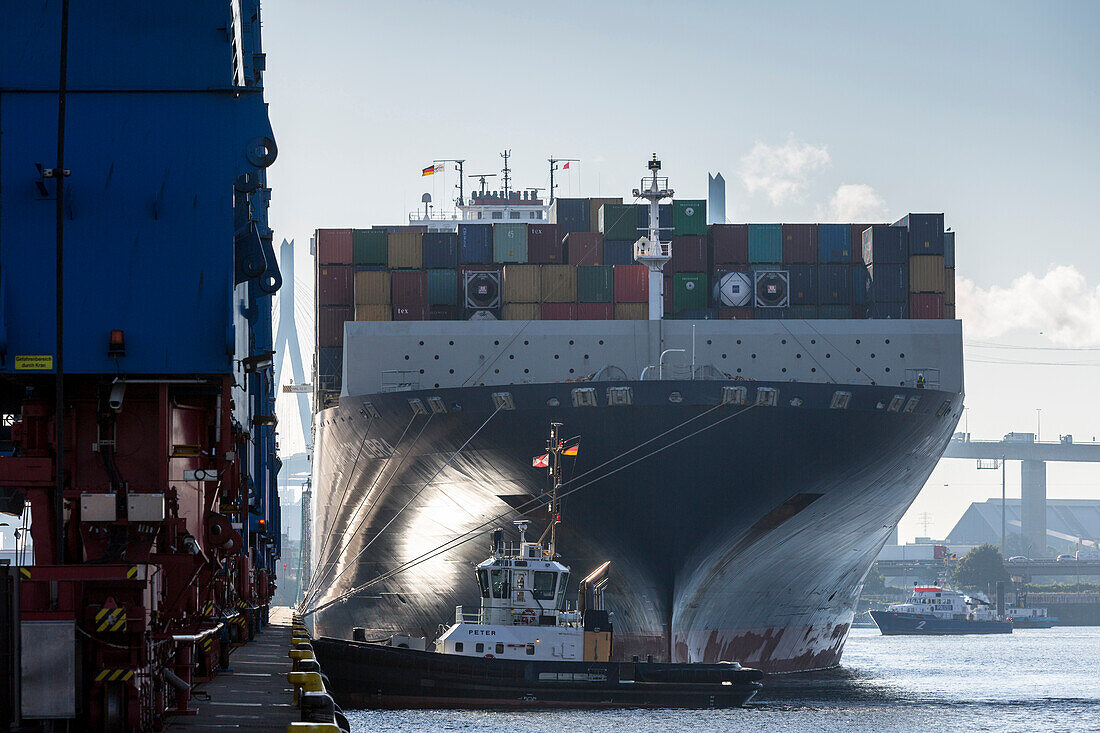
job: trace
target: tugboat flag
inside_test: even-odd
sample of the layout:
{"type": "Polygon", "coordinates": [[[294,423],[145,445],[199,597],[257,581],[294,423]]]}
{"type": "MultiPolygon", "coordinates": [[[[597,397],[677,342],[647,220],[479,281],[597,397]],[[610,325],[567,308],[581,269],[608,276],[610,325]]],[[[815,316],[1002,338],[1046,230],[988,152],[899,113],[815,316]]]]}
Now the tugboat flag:
{"type": "Polygon", "coordinates": [[[549,454],[543,454],[543,455],[536,457],[532,459],[532,467],[549,467],[549,454]]]}
{"type": "Polygon", "coordinates": [[[442,170],[443,165],[434,165],[427,167],[422,170],[422,176],[432,175],[436,172],[442,170]]]}
{"type": "Polygon", "coordinates": [[[572,446],[568,447],[563,450],[563,455],[574,456],[578,455],[579,447],[579,443],[572,446]]]}

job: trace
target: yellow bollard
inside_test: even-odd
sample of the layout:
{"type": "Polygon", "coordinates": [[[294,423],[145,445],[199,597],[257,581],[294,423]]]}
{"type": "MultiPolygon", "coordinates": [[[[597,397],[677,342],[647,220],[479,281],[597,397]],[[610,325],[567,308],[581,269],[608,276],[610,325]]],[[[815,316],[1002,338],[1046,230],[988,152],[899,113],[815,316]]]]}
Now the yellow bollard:
{"type": "Polygon", "coordinates": [[[292,649],[288,651],[288,657],[295,661],[299,661],[305,659],[315,659],[313,651],[306,649],[292,649]]]}
{"type": "Polygon", "coordinates": [[[342,733],[339,727],[333,723],[292,722],[286,728],[287,733],[342,733]]]}
{"type": "Polygon", "coordinates": [[[287,672],[287,678],[288,682],[295,686],[294,697],[294,705],[299,704],[300,694],[300,690],[311,691],[324,692],[325,688],[319,672],[287,672]]]}

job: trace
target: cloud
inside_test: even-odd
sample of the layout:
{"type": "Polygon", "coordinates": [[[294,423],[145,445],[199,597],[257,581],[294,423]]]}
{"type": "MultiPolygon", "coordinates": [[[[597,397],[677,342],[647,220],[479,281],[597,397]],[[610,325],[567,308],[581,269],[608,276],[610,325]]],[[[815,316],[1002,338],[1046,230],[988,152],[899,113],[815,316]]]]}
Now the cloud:
{"type": "Polygon", "coordinates": [[[1087,346],[1100,345],[1100,286],[1090,288],[1084,276],[1074,266],[1054,266],[1040,278],[1029,272],[1016,279],[1006,288],[994,286],[984,290],[968,278],[956,278],[957,314],[963,321],[967,338],[993,338],[1015,331],[1041,332],[1054,343],[1069,346],[1087,346]]]}
{"type": "Polygon", "coordinates": [[[790,199],[799,199],[806,186],[810,175],[830,165],[830,157],[826,147],[817,147],[798,140],[792,134],[784,144],[773,146],[757,141],[751,151],[741,159],[740,177],[750,193],[764,192],[774,205],[778,205],[790,199]]]}
{"type": "Polygon", "coordinates": [[[831,222],[861,222],[882,220],[886,211],[885,202],[874,190],[871,186],[864,184],[842,184],[830,200],[826,216],[831,222]]]}

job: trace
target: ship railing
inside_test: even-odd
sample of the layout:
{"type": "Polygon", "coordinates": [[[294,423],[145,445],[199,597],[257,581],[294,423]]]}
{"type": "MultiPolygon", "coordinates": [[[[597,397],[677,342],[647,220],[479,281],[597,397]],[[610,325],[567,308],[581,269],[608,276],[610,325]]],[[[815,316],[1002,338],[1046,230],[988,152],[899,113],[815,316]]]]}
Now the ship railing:
{"type": "Polygon", "coordinates": [[[381,374],[380,389],[382,393],[419,390],[420,386],[418,371],[406,370],[382,370],[381,374]]]}
{"type": "Polygon", "coordinates": [[[480,607],[477,611],[472,612],[465,610],[465,606],[459,605],[455,607],[455,623],[458,624],[464,623],[473,624],[479,624],[481,621],[480,607]]]}

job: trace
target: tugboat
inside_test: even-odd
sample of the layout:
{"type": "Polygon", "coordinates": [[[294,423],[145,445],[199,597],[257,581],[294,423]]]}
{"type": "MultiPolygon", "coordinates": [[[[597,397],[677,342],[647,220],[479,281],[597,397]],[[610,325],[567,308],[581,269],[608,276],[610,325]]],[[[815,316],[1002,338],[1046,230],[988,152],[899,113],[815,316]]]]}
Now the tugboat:
{"type": "Polygon", "coordinates": [[[950,635],[1012,633],[1013,624],[1010,619],[1000,617],[988,603],[968,598],[958,591],[944,587],[915,587],[912,594],[905,603],[890,606],[885,610],[874,610],[869,613],[883,635],[950,635]]]}
{"type": "Polygon", "coordinates": [[[559,499],[561,455],[575,449],[559,438],[560,423],[552,423],[546,454],[534,459],[533,465],[550,469],[550,522],[539,541],[527,541],[528,521],[516,521],[520,537],[518,545],[505,545],[503,529],[492,531],[491,555],[474,569],[482,597],[479,610],[456,607],[454,623],[443,631],[430,651],[403,634],[382,643],[321,637],[313,642],[315,654],[330,677],[333,695],[344,706],[372,708],[513,707],[651,707],[722,708],[742,706],[760,690],[763,672],[735,663],[657,663],[636,657],[630,662],[611,662],[613,622],[602,601],[610,563],[604,562],[580,582],[576,607],[570,608],[564,596],[571,568],[557,561],[556,526],[561,520],[559,499]]]}
{"type": "Polygon", "coordinates": [[[1051,628],[1057,625],[1058,617],[1048,615],[1048,609],[1039,607],[1030,607],[1026,605],[1026,594],[1018,593],[1016,599],[1016,603],[1008,606],[1006,610],[1008,616],[1012,621],[1014,628],[1051,628]]]}

